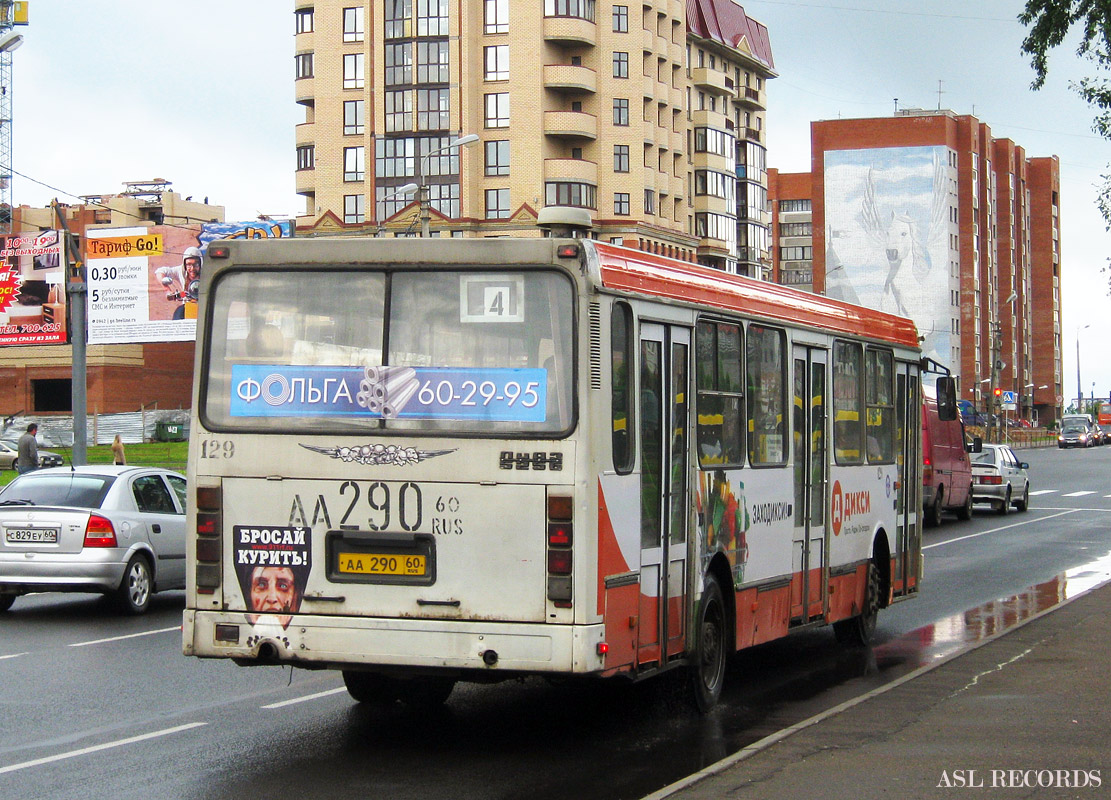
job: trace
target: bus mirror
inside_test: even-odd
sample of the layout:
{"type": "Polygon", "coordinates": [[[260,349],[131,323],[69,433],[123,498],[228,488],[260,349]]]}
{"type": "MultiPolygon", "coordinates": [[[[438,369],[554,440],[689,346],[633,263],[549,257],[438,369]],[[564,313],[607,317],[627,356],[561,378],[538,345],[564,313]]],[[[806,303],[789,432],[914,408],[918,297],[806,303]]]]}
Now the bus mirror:
{"type": "Polygon", "coordinates": [[[951,421],[957,419],[957,411],[955,381],[952,377],[942,376],[937,379],[936,386],[936,392],[939,420],[944,421],[951,421]]]}

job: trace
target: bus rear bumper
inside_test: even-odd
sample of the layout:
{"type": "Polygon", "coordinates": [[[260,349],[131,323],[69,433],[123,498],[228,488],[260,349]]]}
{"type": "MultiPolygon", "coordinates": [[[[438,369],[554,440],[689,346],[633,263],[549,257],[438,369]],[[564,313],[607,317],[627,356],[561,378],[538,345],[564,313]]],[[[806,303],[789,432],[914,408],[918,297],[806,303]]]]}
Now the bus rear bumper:
{"type": "Polygon", "coordinates": [[[185,609],[183,621],[183,653],[188,656],[235,659],[240,664],[282,663],[309,668],[368,668],[478,671],[491,673],[587,675],[602,672],[606,666],[598,645],[604,641],[604,626],[498,622],[363,618],[293,615],[286,626],[278,616],[263,615],[252,622],[245,613],[185,609]]]}

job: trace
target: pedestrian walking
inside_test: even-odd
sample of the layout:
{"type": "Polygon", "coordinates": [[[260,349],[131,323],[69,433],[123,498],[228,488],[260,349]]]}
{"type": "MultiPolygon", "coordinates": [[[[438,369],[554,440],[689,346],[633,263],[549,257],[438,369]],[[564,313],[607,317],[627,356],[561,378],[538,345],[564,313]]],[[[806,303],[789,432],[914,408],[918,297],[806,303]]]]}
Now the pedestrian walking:
{"type": "Polygon", "coordinates": [[[111,445],[111,451],[113,455],[113,463],[116,465],[123,465],[127,464],[124,447],[119,434],[116,434],[111,445]]]}
{"type": "Polygon", "coordinates": [[[32,471],[38,468],[39,463],[36,436],[38,428],[37,423],[29,423],[25,431],[18,440],[18,453],[15,465],[16,472],[20,474],[32,471]]]}

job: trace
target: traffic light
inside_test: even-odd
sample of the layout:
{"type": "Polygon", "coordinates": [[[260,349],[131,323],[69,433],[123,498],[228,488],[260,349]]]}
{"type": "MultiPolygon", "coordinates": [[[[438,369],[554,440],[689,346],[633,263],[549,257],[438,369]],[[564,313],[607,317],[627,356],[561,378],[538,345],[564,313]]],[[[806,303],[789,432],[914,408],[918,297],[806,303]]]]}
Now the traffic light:
{"type": "Polygon", "coordinates": [[[994,387],[994,395],[997,399],[1001,397],[1002,393],[1002,389],[1000,387],[996,387],[995,389],[994,387]]]}

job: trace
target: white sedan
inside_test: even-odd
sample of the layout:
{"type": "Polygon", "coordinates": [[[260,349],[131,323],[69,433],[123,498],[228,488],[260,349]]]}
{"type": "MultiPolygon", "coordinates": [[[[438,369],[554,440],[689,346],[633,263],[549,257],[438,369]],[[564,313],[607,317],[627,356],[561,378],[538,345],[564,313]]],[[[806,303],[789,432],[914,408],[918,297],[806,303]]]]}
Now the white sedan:
{"type": "Polygon", "coordinates": [[[95,592],[113,596],[124,613],[140,614],[146,611],[153,591],[185,588],[185,524],[186,479],[177,472],[155,467],[97,465],[44,469],[20,475],[0,492],[0,613],[9,609],[18,595],[42,591],[95,592]]]}
{"type": "Polygon", "coordinates": [[[1012,505],[1020,511],[1026,511],[1029,506],[1030,483],[1027,463],[1019,460],[1011,448],[1001,444],[983,444],[981,453],[971,454],[971,464],[973,479],[973,500],[977,503],[991,503],[998,514],[1007,514],[1012,505]]]}

